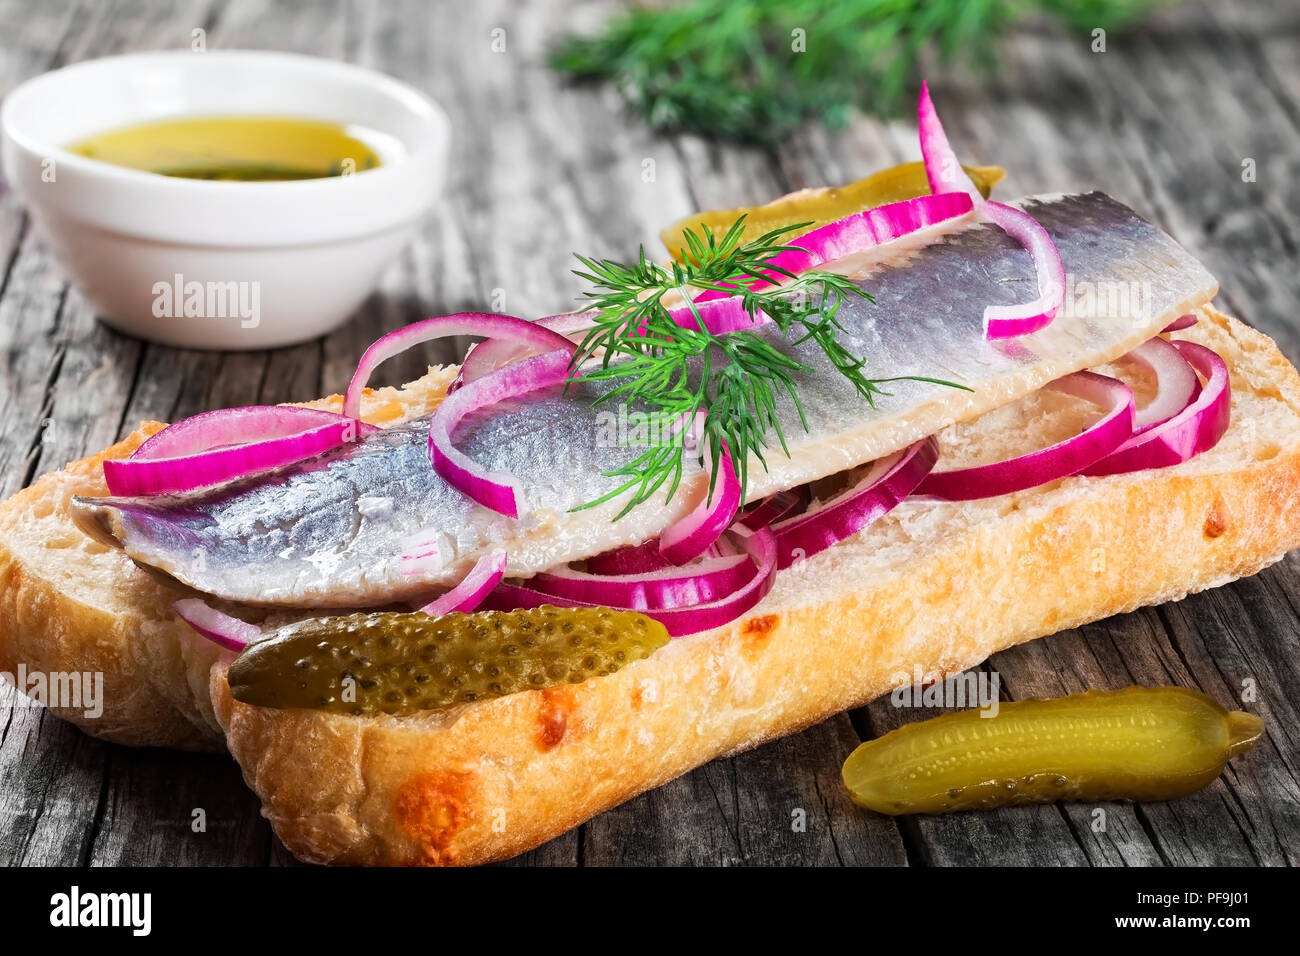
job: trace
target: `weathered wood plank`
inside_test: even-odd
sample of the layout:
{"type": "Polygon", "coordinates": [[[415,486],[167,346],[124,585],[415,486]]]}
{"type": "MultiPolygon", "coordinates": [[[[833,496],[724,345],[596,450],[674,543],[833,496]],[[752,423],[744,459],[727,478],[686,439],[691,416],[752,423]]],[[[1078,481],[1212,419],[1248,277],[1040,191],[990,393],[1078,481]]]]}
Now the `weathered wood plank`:
{"type": "Polygon", "coordinates": [[[271,835],[269,825],[260,817],[258,799],[245,787],[238,766],[227,756],[112,747],[107,776],[103,786],[101,810],[95,821],[94,840],[86,861],[95,866],[201,865],[206,866],[265,865],[268,861],[271,835]]]}
{"type": "Polygon", "coordinates": [[[906,853],[896,827],[886,818],[865,813],[853,806],[839,778],[842,761],[860,741],[846,717],[840,716],[798,734],[728,759],[716,761],[593,819],[583,828],[584,865],[898,865],[906,862],[906,853]]]}
{"type": "Polygon", "coordinates": [[[57,371],[62,352],[53,340],[60,323],[66,287],[50,256],[31,231],[26,231],[11,264],[5,296],[0,301],[0,346],[6,357],[4,416],[0,417],[0,468],[4,472],[0,492],[7,496],[25,486],[31,478],[39,452],[39,439],[50,418],[49,395],[50,381],[57,371]]]}
{"type": "Polygon", "coordinates": [[[1100,71],[1124,106],[1114,113],[1121,136],[1116,137],[1118,158],[1135,170],[1167,228],[1222,279],[1222,300],[1274,337],[1293,360],[1300,356],[1300,324],[1293,319],[1300,304],[1300,292],[1279,264],[1295,258],[1297,243],[1294,224],[1300,201],[1287,186],[1300,171],[1300,132],[1268,86],[1258,82],[1252,71],[1240,69],[1256,55],[1251,43],[1207,20],[1202,33],[1181,33],[1178,53],[1172,52],[1155,27],[1135,32],[1123,75],[1113,70],[1100,71]],[[1186,64],[1194,64],[1197,80],[1193,96],[1185,78],[1186,64]],[[1255,181],[1243,181],[1243,162],[1255,163],[1255,181]]]}
{"type": "Polygon", "coordinates": [[[84,735],[37,705],[13,701],[13,692],[5,688],[5,702],[0,705],[0,865],[80,865],[88,860],[108,765],[115,748],[84,735]]]}
{"type": "Polygon", "coordinates": [[[504,866],[521,867],[545,866],[550,867],[572,867],[582,865],[581,849],[586,823],[561,835],[541,846],[500,864],[504,866]]]}
{"type": "MultiPolygon", "coordinates": [[[[1266,722],[1266,738],[1250,753],[1233,761],[1221,780],[1220,807],[1204,815],[1245,840],[1252,860],[1268,865],[1295,865],[1300,854],[1294,836],[1300,823],[1300,740],[1296,730],[1300,715],[1295,689],[1300,683],[1300,657],[1296,651],[1296,594],[1300,592],[1300,556],[1293,554],[1282,563],[1250,579],[1157,609],[1173,640],[1169,646],[1199,687],[1226,705],[1258,713],[1266,722]]],[[[1197,809],[1190,799],[1186,803],[1190,814],[1197,809]]]]}

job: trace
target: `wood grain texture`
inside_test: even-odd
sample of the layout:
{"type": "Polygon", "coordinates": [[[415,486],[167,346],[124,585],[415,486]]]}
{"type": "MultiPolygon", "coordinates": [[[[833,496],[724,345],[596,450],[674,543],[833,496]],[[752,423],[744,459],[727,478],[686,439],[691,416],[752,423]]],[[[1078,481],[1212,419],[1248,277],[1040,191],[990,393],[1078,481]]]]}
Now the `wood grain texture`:
{"type": "MultiPolygon", "coordinates": [[[[339,0],[331,2],[113,0],[102,2],[0,0],[0,91],[53,66],[116,52],[188,46],[193,28],[203,28],[209,48],[260,47],[325,55],[381,69],[426,90],[445,105],[457,129],[447,190],[438,210],[350,323],[325,339],[276,352],[219,354],[176,350],[131,340],[103,328],[42,246],[12,194],[0,192],[0,495],[124,434],[141,418],[172,419],[222,405],[302,400],[343,389],[361,349],[378,335],[429,314],[475,309],[537,316],[571,308],[578,288],[570,252],[627,257],[640,242],[657,251],[658,228],[698,208],[761,202],[789,189],[849,181],[877,167],[918,156],[910,121],[861,119],[839,134],[812,127],[770,149],[745,149],[688,136],[658,137],[623,112],[610,90],[567,87],[542,66],[542,53],[563,31],[592,29],[617,4],[560,0],[427,4],[418,0],[339,0]],[[496,28],[505,30],[505,52],[491,48],[496,28]]],[[[1297,864],[1300,848],[1300,555],[1250,579],[1170,605],[1108,620],[996,655],[985,665],[1009,700],[1132,684],[1184,684],[1264,716],[1266,740],[1200,794],[1169,804],[1041,807],[894,821],[853,809],[839,783],[839,766],[858,741],[929,714],[880,702],[761,749],[703,767],[510,862],[514,865],[936,865],[991,864],[1072,865],[1297,864]]],[[[1219,276],[1229,309],[1276,338],[1293,361],[1300,359],[1300,287],[1293,274],[1300,226],[1300,14],[1293,3],[1232,1],[1172,6],[1094,54],[1087,38],[1035,23],[1014,31],[995,76],[929,71],[960,156],[1010,166],[1004,195],[1100,187],[1121,197],[1168,229],[1219,276]],[[1241,178],[1245,160],[1254,160],[1255,182],[1241,178]]],[[[0,863],[295,865],[262,819],[228,758],[118,749],[83,736],[39,709],[0,703],[0,863]]],[[[444,343],[385,365],[384,380],[406,380],[462,351],[464,343],[444,343]]]]}

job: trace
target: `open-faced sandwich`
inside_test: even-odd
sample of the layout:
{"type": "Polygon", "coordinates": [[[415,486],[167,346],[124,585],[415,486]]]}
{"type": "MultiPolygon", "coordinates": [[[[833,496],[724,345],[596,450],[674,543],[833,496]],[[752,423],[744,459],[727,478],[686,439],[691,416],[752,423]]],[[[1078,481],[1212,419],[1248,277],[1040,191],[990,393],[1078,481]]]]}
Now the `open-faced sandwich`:
{"type": "Polygon", "coordinates": [[[43,477],[0,508],[0,667],[104,672],[105,714],[92,722],[71,708],[59,711],[94,735],[128,744],[230,749],[282,841],[303,860],[358,863],[474,863],[510,857],[709,760],[791,732],[892,690],[901,675],[958,672],[1015,643],[1252,574],[1300,544],[1300,378],[1270,340],[1212,308],[1216,280],[1168,235],[1102,192],[994,202],[985,195],[996,175],[958,165],[924,90],[919,113],[923,165],[872,178],[864,188],[792,196],[715,230],[706,218],[669,232],[672,263],[583,261],[594,291],[581,311],[534,321],[483,313],[430,318],[382,338],[364,354],[346,394],[305,405],[217,410],[167,427],[150,422],[104,453],[43,477]],[[434,337],[483,336],[459,368],[439,368],[401,389],[365,387],[384,359],[434,337]]]}

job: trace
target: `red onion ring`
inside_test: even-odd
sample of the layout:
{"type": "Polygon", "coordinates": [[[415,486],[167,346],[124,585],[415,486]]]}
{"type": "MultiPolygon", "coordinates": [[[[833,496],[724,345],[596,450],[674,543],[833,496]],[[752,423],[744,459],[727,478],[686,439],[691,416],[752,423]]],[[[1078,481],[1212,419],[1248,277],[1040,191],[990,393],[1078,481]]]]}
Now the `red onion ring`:
{"type": "Polygon", "coordinates": [[[1156,336],[1139,346],[1126,356],[1153,370],[1157,380],[1157,393],[1149,403],[1136,411],[1134,421],[1135,434],[1139,434],[1181,412],[1199,393],[1201,386],[1193,367],[1173,344],[1156,336]]]}
{"type": "Polygon", "coordinates": [[[502,551],[490,554],[480,559],[461,582],[438,598],[418,609],[431,616],[439,616],[455,612],[467,613],[476,610],[485,598],[503,579],[507,565],[507,553],[502,551]]]}
{"type": "MultiPolygon", "coordinates": [[[[586,564],[589,574],[615,576],[647,574],[674,567],[661,553],[658,539],[652,539],[639,545],[616,549],[587,559],[586,564]]],[[[735,522],[752,531],[768,527],[775,522],[792,515],[807,505],[809,496],[806,486],[775,493],[737,514],[735,522]]],[[[724,534],[707,551],[713,557],[731,556],[739,553],[724,534]]]]}
{"type": "Polygon", "coordinates": [[[754,577],[757,568],[747,554],[708,558],[686,566],[620,575],[602,575],[561,567],[534,576],[527,581],[531,589],[556,597],[589,602],[593,604],[640,610],[673,608],[711,603],[738,591],[754,577]]]}
{"type": "Polygon", "coordinates": [[[415,322],[385,335],[373,343],[362,356],[344,395],[343,415],[356,419],[360,417],[361,398],[366,384],[377,365],[419,343],[447,337],[461,335],[506,338],[536,346],[538,351],[573,348],[566,338],[543,326],[514,316],[491,313],[468,312],[435,317],[415,322]]]}
{"type": "Polygon", "coordinates": [[[226,649],[238,652],[262,637],[262,630],[256,626],[220,612],[199,599],[190,598],[176,601],[172,606],[178,616],[199,634],[226,649]]]}
{"type": "Polygon", "coordinates": [[[1088,476],[1101,476],[1175,465],[1215,446],[1229,427],[1231,416],[1231,392],[1229,372],[1225,362],[1218,354],[1201,345],[1186,341],[1177,341],[1171,344],[1207,381],[1195,399],[1175,416],[1130,438],[1111,454],[1081,471],[1088,476]]]}
{"type": "Polygon", "coordinates": [[[1134,398],[1128,387],[1118,380],[1087,371],[1079,371],[1056,380],[1046,387],[1090,401],[1107,408],[1106,414],[1080,434],[1044,449],[1016,458],[976,467],[930,473],[917,488],[917,493],[947,500],[962,501],[996,496],[1035,487],[1082,471],[1116,450],[1133,434],[1134,398]]]}
{"type": "Polygon", "coordinates": [[[824,503],[816,503],[804,513],[770,526],[777,539],[778,567],[785,568],[800,560],[814,555],[856,534],[890,511],[913,492],[931,471],[938,458],[938,449],[933,439],[925,439],[905,449],[877,461],[855,485],[824,503]]]}
{"type": "Polygon", "coordinates": [[[809,494],[806,485],[798,488],[775,493],[761,500],[738,515],[737,522],[751,530],[768,527],[795,514],[808,504],[809,494]]]}
{"type": "Polygon", "coordinates": [[[932,193],[964,192],[969,196],[977,209],[983,205],[983,197],[965,172],[952,149],[929,92],[927,82],[923,80],[918,101],[918,136],[926,173],[932,193]]]}
{"type": "Polygon", "coordinates": [[[985,336],[989,339],[1000,339],[1026,334],[1042,329],[1052,322],[1063,300],[1065,285],[1064,265],[1054,241],[1038,221],[1022,210],[1000,203],[984,200],[956,158],[928,91],[928,86],[923,80],[918,105],[918,133],[925,169],[932,191],[936,193],[957,192],[965,193],[985,216],[1022,244],[1032,255],[1038,282],[1039,297],[1033,301],[1010,306],[987,306],[984,313],[985,336]]]}
{"type": "Polygon", "coordinates": [[[1024,335],[1044,328],[1053,321],[1063,300],[1065,284],[1065,270],[1059,251],[1048,232],[1029,214],[1017,208],[990,200],[984,203],[984,211],[988,218],[1021,243],[1032,254],[1040,296],[1032,301],[1008,306],[990,305],[985,308],[983,319],[986,339],[1000,339],[1024,335]]]}
{"type": "MultiPolygon", "coordinates": [[[[664,559],[674,565],[682,565],[704,554],[732,523],[741,504],[742,488],[729,449],[724,441],[712,486],[691,513],[665,530],[659,538],[659,550],[664,559]]],[[[697,425],[701,427],[705,414],[701,411],[695,417],[697,425]]],[[[689,449],[691,440],[689,435],[686,439],[689,449]]]]}
{"type": "Polygon", "coordinates": [[[477,410],[538,389],[564,383],[568,379],[573,346],[565,340],[565,348],[524,359],[467,384],[443,400],[430,420],[428,447],[433,468],[444,480],[479,504],[512,518],[519,518],[518,497],[514,476],[502,473],[489,473],[453,445],[451,436],[456,427],[463,419],[477,410]]]}
{"type": "Polygon", "coordinates": [[[1169,333],[1182,330],[1193,326],[1197,323],[1198,319],[1195,314],[1188,314],[1178,318],[1163,329],[1161,333],[1169,333]]]}
{"type": "MultiPolygon", "coordinates": [[[[542,344],[505,337],[494,337],[485,340],[471,348],[461,366],[459,373],[448,389],[450,393],[490,372],[523,358],[559,347],[554,339],[542,344]]],[[[590,328],[595,313],[591,311],[557,314],[538,319],[533,324],[554,332],[563,337],[590,328]]]]}
{"type": "Polygon", "coordinates": [[[658,538],[655,538],[636,546],[630,546],[602,553],[587,560],[587,568],[592,574],[613,575],[637,574],[653,572],[673,566],[661,555],[658,538]]]}
{"type": "MultiPolygon", "coordinates": [[[[720,557],[729,556],[741,553],[741,549],[733,543],[733,542],[728,536],[724,535],[710,547],[708,554],[712,557],[720,557]]],[[[758,529],[748,529],[751,530],[760,530],[758,529]]]]}
{"type": "MultiPolygon", "coordinates": [[[[861,251],[895,240],[924,228],[970,214],[975,207],[970,195],[949,191],[941,194],[921,196],[862,210],[791,239],[788,244],[797,247],[777,254],[765,263],[773,271],[739,278],[734,282],[755,289],[787,281],[786,273],[797,274],[861,251]]],[[[673,311],[674,320],[684,327],[698,327],[689,307],[673,311]]],[[[695,298],[696,304],[728,298],[728,293],[708,289],[695,298]]]]}
{"type": "MultiPolygon", "coordinates": [[[[673,608],[644,609],[640,612],[663,623],[671,636],[679,637],[704,631],[732,623],[754,607],[770,591],[777,567],[777,553],[774,535],[766,528],[752,533],[743,528],[733,528],[730,532],[745,553],[751,557],[756,565],[756,574],[745,586],[722,599],[705,604],[673,608]]],[[[502,583],[487,599],[484,606],[500,610],[537,607],[547,605],[579,607],[596,606],[586,602],[547,594],[527,586],[502,583]]]]}
{"type": "Polygon", "coordinates": [[[111,494],[130,496],[181,493],[315,457],[377,429],[329,411],[293,406],[248,406],[205,412],[170,425],[143,442],[126,460],[106,460],[102,466],[106,483],[111,494]]]}
{"type": "MultiPolygon", "coordinates": [[[[690,304],[670,310],[669,314],[672,322],[681,328],[698,330],[701,324],[712,335],[719,336],[742,330],[760,327],[771,320],[761,309],[753,314],[746,309],[741,296],[734,295],[690,304]]],[[[644,335],[643,329],[638,331],[644,335]]]]}

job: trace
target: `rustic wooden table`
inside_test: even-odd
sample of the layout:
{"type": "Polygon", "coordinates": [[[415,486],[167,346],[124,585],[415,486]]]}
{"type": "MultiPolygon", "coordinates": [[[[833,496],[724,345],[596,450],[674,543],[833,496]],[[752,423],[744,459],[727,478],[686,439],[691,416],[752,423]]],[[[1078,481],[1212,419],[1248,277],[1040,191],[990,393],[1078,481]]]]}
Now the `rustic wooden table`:
{"type": "MultiPolygon", "coordinates": [[[[394,74],[439,98],[454,119],[456,136],[446,199],[353,322],[324,340],[269,353],[200,353],[143,344],[104,328],[65,279],[11,195],[0,196],[0,495],[7,496],[50,469],[111,443],[144,418],[174,419],[217,406],[299,400],[342,389],[363,346],[382,333],[429,314],[492,307],[523,315],[557,312],[574,301],[571,251],[626,257],[665,223],[698,208],[750,204],[805,185],[844,182],[916,154],[911,122],[862,119],[840,136],[814,128],[771,150],[719,146],[691,136],[657,137],[624,113],[609,90],[567,89],[541,63],[541,52],[563,31],[588,28],[612,8],[606,3],[480,1],[475,3],[98,0],[0,0],[0,90],[69,61],[127,51],[188,46],[200,27],[210,48],[267,47],[351,60],[394,74]],[[505,29],[506,50],[492,52],[492,29],[505,29]]],[[[857,742],[899,724],[900,712],[883,701],[742,756],[713,763],[587,823],[518,861],[537,864],[1300,864],[1300,559],[1299,552],[1256,577],[1170,605],[1117,617],[1001,653],[988,662],[1013,698],[1144,683],[1192,685],[1231,705],[1252,679],[1268,737],[1205,791],[1171,804],[1107,805],[1102,830],[1093,807],[1057,805],[897,822],[852,808],[839,782],[840,763],[857,742]]],[[[1219,275],[1224,306],[1276,338],[1293,361],[1300,358],[1300,294],[1295,265],[1300,234],[1300,9],[1290,0],[1178,5],[1093,54],[1088,39],[1040,25],[1017,30],[997,75],[979,83],[935,83],[959,154],[1012,167],[1003,195],[1100,187],[1124,199],[1165,227],[1219,275]],[[1255,161],[1255,183],[1242,182],[1246,159],[1255,161]]],[[[274,837],[227,758],[122,748],[95,741],[37,709],[0,713],[0,862],[28,864],[292,864],[274,837]],[[207,810],[207,833],[191,833],[193,807],[207,810]]],[[[417,377],[422,359],[410,355],[384,372],[390,382],[417,377]]]]}

